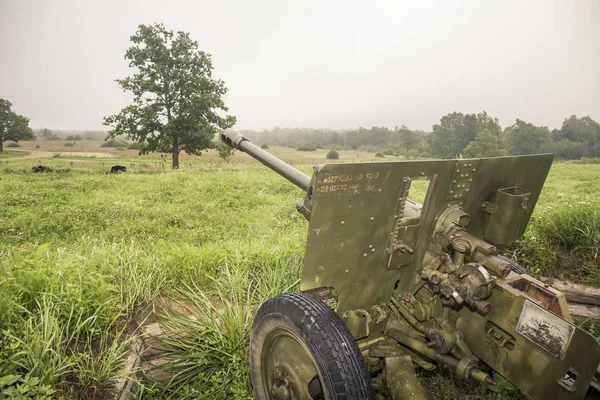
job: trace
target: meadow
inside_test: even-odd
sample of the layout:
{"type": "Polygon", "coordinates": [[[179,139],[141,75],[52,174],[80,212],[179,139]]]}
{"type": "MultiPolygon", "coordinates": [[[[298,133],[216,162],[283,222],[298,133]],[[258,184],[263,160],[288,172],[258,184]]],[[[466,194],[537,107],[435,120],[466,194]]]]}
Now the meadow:
{"type": "MultiPolygon", "coordinates": [[[[55,172],[35,175],[29,170],[36,160],[14,160],[0,163],[0,385],[0,398],[107,398],[117,380],[124,375],[119,370],[122,358],[138,331],[135,326],[146,318],[157,318],[169,336],[163,344],[169,349],[176,378],[167,384],[154,380],[151,374],[137,374],[137,396],[145,398],[251,398],[247,364],[247,344],[253,313],[263,301],[283,291],[296,290],[304,251],[307,223],[294,207],[303,192],[263,166],[245,163],[245,155],[237,154],[230,165],[206,166],[206,157],[189,160],[195,167],[173,172],[152,167],[154,159],[139,159],[127,152],[101,166],[101,160],[72,158],[44,160],[55,172]],[[188,305],[196,319],[181,318],[171,313],[152,315],[158,297],[172,297],[188,305]],[[107,168],[116,162],[148,162],[151,167],[131,170],[124,174],[106,174],[107,168]]],[[[526,236],[508,250],[508,254],[539,276],[564,277],[600,287],[599,263],[600,227],[600,164],[554,163],[526,236]]],[[[423,383],[433,398],[515,398],[515,394],[489,392],[479,386],[464,384],[447,372],[423,376],[423,383]]],[[[324,160],[324,155],[299,155],[291,149],[275,149],[274,154],[294,159],[307,174],[312,167],[301,158],[324,160]]],[[[97,144],[86,149],[78,141],[79,151],[98,151],[97,144]]],[[[341,154],[346,161],[362,155],[341,154]]],[[[36,148],[29,150],[54,151],[52,146],[36,148]]],[[[593,330],[595,325],[584,321],[593,330]]]]}
{"type": "MultiPolygon", "coordinates": [[[[62,160],[70,159],[82,161],[82,157],[69,156],[69,153],[78,152],[104,153],[112,159],[132,163],[144,164],[153,169],[156,163],[162,163],[166,156],[159,153],[152,153],[140,156],[136,150],[125,147],[101,147],[106,141],[93,139],[69,141],[62,140],[36,140],[19,142],[20,148],[5,149],[0,155],[4,154],[7,162],[12,157],[24,155],[28,152],[42,151],[60,155],[62,160]]],[[[274,147],[268,150],[288,163],[301,164],[313,164],[325,161],[328,149],[318,149],[314,151],[298,151],[294,148],[284,147],[274,147]]],[[[191,156],[184,153],[180,153],[180,163],[189,163],[201,165],[212,162],[214,163],[223,162],[218,156],[216,151],[208,149],[200,156],[191,156]]],[[[340,154],[340,162],[371,161],[380,161],[383,159],[375,157],[373,152],[354,150],[342,150],[340,154]]],[[[254,161],[251,157],[237,150],[230,160],[232,163],[254,161]]],[[[170,157],[167,153],[167,168],[170,164],[170,157]]],[[[403,157],[389,156],[390,159],[402,159],[403,157]]],[[[94,161],[94,157],[84,157],[89,161],[94,161]]],[[[61,160],[43,160],[45,161],[56,162],[61,160]]]]}

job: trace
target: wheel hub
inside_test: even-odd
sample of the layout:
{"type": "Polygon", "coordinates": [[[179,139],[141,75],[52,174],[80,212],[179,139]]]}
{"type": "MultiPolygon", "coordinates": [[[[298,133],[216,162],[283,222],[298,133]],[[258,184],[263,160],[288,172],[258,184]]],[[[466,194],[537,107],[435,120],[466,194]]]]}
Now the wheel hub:
{"type": "Polygon", "coordinates": [[[278,400],[289,400],[293,398],[291,383],[292,383],[291,377],[285,374],[282,374],[281,368],[274,368],[272,375],[273,377],[273,382],[271,390],[271,394],[278,400]]]}

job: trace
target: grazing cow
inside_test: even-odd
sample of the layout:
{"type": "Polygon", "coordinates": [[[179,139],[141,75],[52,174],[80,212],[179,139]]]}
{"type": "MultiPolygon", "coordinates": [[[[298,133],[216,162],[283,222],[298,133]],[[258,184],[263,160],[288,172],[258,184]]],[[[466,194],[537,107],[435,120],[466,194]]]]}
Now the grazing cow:
{"type": "Polygon", "coordinates": [[[124,172],[127,170],[125,166],[117,165],[111,167],[111,173],[124,172]]]}
{"type": "Polygon", "coordinates": [[[32,167],[32,172],[35,173],[51,172],[51,168],[48,166],[43,165],[39,164],[37,164],[32,167]]]}

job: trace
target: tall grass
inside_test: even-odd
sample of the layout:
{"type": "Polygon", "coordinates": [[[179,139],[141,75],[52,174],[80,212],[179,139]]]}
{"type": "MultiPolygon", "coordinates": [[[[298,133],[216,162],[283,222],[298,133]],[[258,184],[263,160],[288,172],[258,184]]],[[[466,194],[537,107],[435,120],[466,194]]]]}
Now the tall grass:
{"type": "Polygon", "coordinates": [[[209,298],[234,299],[240,287],[256,287],[251,303],[256,305],[266,298],[293,287],[297,283],[305,238],[306,223],[293,207],[299,191],[268,171],[231,169],[227,171],[201,171],[112,175],[75,171],[37,175],[22,171],[0,175],[0,203],[5,206],[0,217],[0,329],[0,364],[7,366],[0,376],[17,376],[10,389],[23,384],[25,377],[37,380],[36,387],[49,387],[55,395],[88,398],[107,394],[118,375],[117,369],[126,341],[132,337],[115,332],[123,319],[134,316],[161,292],[181,297],[186,295],[178,290],[185,284],[200,286],[209,298]],[[76,340],[70,337],[76,331],[76,340]]]}
{"type": "Polygon", "coordinates": [[[537,275],[559,278],[567,278],[591,285],[600,286],[600,197],[600,165],[582,165],[570,163],[554,164],[528,228],[523,238],[510,247],[508,253],[537,275]]]}
{"type": "MultiPolygon", "coordinates": [[[[121,357],[136,333],[123,326],[162,293],[191,306],[192,320],[170,313],[159,319],[165,331],[175,333],[164,337],[175,379],[166,382],[152,379],[151,373],[140,385],[140,396],[153,398],[176,397],[196,398],[208,393],[215,398],[249,397],[246,354],[247,337],[253,311],[266,299],[287,290],[296,290],[305,245],[307,224],[293,206],[303,193],[283,179],[262,167],[167,172],[140,172],[112,175],[96,172],[67,170],[45,174],[32,174],[28,171],[3,170],[0,176],[0,351],[0,393],[26,391],[30,397],[100,398],[109,394],[120,373],[121,357]]],[[[523,264],[541,274],[567,277],[598,285],[599,202],[598,198],[600,165],[555,164],[525,238],[507,250],[523,264]]],[[[415,185],[414,194],[422,197],[425,189],[415,185]]]]}
{"type": "Polygon", "coordinates": [[[49,294],[43,294],[33,310],[28,310],[16,305],[22,312],[23,321],[12,329],[4,329],[0,338],[0,375],[11,377],[2,390],[15,396],[20,394],[27,398],[43,399],[59,393],[66,396],[80,398],[103,398],[112,391],[116,379],[124,374],[119,372],[127,347],[132,339],[125,337],[121,331],[114,330],[114,323],[100,323],[98,317],[104,312],[97,309],[93,316],[85,317],[84,312],[73,305],[67,310],[61,309],[66,305],[49,294]],[[18,393],[24,389],[27,393],[18,393]]]}
{"type": "Polygon", "coordinates": [[[164,334],[157,338],[162,350],[159,354],[163,363],[147,369],[147,384],[140,387],[140,392],[156,393],[161,397],[192,399],[201,398],[249,398],[249,388],[248,345],[252,315],[252,297],[250,288],[245,292],[241,291],[229,297],[221,296],[210,299],[196,286],[184,286],[177,292],[187,300],[183,305],[186,314],[168,312],[159,316],[159,320],[164,334]],[[166,372],[166,378],[160,379],[155,378],[157,370],[166,372]]]}

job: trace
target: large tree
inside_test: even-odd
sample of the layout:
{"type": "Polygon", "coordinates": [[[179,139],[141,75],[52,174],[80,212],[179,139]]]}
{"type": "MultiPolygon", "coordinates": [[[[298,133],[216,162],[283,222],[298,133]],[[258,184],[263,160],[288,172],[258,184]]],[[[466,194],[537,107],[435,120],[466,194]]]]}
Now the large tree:
{"type": "Polygon", "coordinates": [[[464,154],[468,157],[493,157],[506,155],[506,144],[503,132],[497,118],[489,116],[486,111],[477,114],[477,134],[472,142],[471,141],[465,149],[464,154]]]}
{"type": "Polygon", "coordinates": [[[600,145],[600,124],[588,116],[585,116],[578,119],[576,115],[572,115],[569,119],[565,119],[560,130],[554,134],[556,140],[564,139],[571,141],[584,143],[589,146],[593,146],[600,145]]]}
{"type": "Polygon", "coordinates": [[[425,136],[422,132],[414,131],[403,125],[397,130],[399,137],[399,142],[402,147],[404,154],[408,154],[415,150],[423,143],[425,136]]]}
{"type": "Polygon", "coordinates": [[[161,23],[149,26],[141,24],[135,34],[129,39],[135,44],[126,51],[125,57],[129,62],[129,67],[136,69],[132,76],[116,80],[122,89],[133,94],[133,104],[126,107],[117,114],[105,117],[104,123],[112,127],[108,137],[123,135],[138,142],[141,154],[152,152],[172,153],[172,168],[178,169],[180,151],[199,156],[203,150],[211,147],[214,136],[218,131],[234,126],[235,117],[223,114],[229,110],[225,105],[223,98],[227,91],[224,81],[212,78],[213,67],[210,54],[199,50],[197,42],[192,40],[188,33],[168,31],[161,23]]]}
{"type": "Polygon", "coordinates": [[[505,129],[505,136],[507,141],[509,154],[514,155],[534,154],[543,152],[544,147],[551,141],[550,132],[547,127],[540,126],[536,126],[530,123],[517,119],[515,123],[505,129]]]}
{"type": "Polygon", "coordinates": [[[9,101],[4,99],[0,99],[0,152],[3,152],[3,142],[10,140],[17,142],[20,140],[31,140],[35,138],[34,134],[29,125],[29,118],[22,115],[19,115],[12,111],[12,103],[9,101]]]}
{"type": "Polygon", "coordinates": [[[433,125],[433,131],[428,137],[430,151],[433,156],[441,158],[453,158],[462,154],[470,142],[474,140],[477,134],[477,126],[478,120],[476,114],[464,114],[455,112],[445,115],[440,120],[440,124],[433,125]]]}
{"type": "Polygon", "coordinates": [[[494,157],[506,155],[502,137],[487,129],[478,132],[474,140],[465,148],[464,155],[467,157],[494,157]]]}

